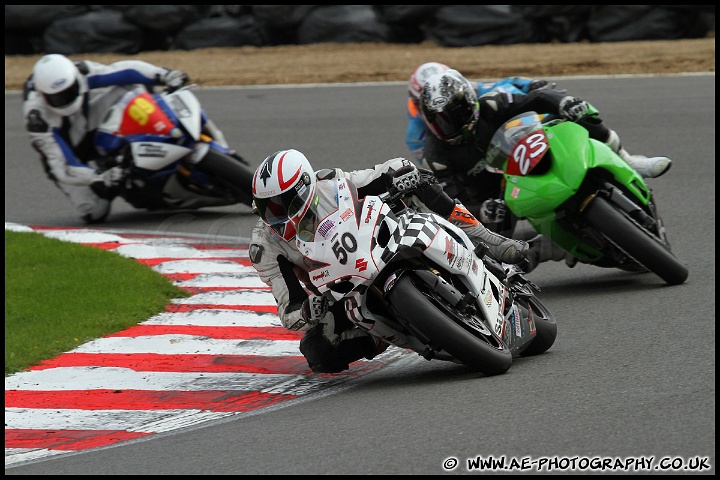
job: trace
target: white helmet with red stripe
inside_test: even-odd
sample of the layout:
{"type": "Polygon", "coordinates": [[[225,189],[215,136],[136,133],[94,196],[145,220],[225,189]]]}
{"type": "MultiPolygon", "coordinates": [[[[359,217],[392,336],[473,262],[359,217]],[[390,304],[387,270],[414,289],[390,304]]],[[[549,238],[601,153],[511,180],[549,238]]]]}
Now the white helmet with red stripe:
{"type": "Polygon", "coordinates": [[[275,152],[267,157],[257,168],[253,177],[252,190],[255,208],[265,224],[269,226],[273,231],[286,240],[290,240],[295,236],[296,230],[294,226],[306,213],[315,197],[316,177],[314,171],[306,157],[301,152],[292,149],[275,152]]]}

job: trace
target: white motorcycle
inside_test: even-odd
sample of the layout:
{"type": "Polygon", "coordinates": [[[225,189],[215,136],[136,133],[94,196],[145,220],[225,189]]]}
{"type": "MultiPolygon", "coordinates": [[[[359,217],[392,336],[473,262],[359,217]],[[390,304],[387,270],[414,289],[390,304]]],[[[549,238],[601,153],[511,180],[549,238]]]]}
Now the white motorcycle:
{"type": "Polygon", "coordinates": [[[238,204],[252,205],[251,182],[254,171],[242,157],[230,149],[222,133],[207,116],[199,101],[189,86],[173,91],[154,92],[141,85],[114,88],[127,90],[107,112],[94,137],[95,148],[103,156],[95,162],[100,170],[122,165],[127,170],[126,178],[118,185],[116,193],[137,208],[178,210],[238,204]]]}
{"type": "Polygon", "coordinates": [[[312,242],[297,238],[298,249],[314,267],[309,273],[312,284],[331,301],[344,303],[349,317],[356,325],[398,347],[415,351],[427,360],[438,359],[464,364],[487,375],[496,375],[508,372],[514,357],[541,354],[552,346],[558,333],[554,316],[534,294],[539,288],[523,276],[521,271],[513,266],[500,264],[489,256],[487,246],[482,244],[476,248],[464,232],[436,214],[420,212],[407,206],[398,191],[358,199],[356,188],[346,178],[336,182],[338,210],[318,222],[312,242]]]}

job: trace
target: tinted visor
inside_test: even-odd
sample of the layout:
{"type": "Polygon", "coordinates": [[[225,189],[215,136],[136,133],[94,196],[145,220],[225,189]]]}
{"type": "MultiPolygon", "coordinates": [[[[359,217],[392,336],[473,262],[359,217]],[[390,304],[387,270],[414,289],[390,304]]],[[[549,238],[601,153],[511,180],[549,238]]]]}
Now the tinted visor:
{"type": "Polygon", "coordinates": [[[314,241],[315,233],[318,223],[319,215],[318,217],[317,209],[318,197],[316,196],[311,205],[297,224],[297,236],[302,240],[308,242],[314,241]]]}
{"type": "Polygon", "coordinates": [[[51,106],[55,108],[62,108],[68,106],[76,100],[80,92],[80,85],[77,79],[71,85],[62,91],[52,94],[43,93],[43,96],[46,102],[51,106]]]}
{"type": "Polygon", "coordinates": [[[445,108],[442,112],[432,112],[428,115],[426,115],[426,119],[432,131],[441,139],[447,141],[458,140],[462,139],[465,127],[472,124],[475,118],[475,112],[472,104],[465,102],[458,102],[453,105],[445,108]]]}
{"type": "Polygon", "coordinates": [[[305,205],[308,198],[312,193],[312,188],[306,182],[306,175],[302,175],[294,187],[278,195],[268,198],[254,198],[255,205],[258,213],[265,223],[271,226],[287,222],[291,218],[297,216],[302,210],[305,205]]]}
{"type": "Polygon", "coordinates": [[[254,201],[258,214],[263,220],[267,224],[271,226],[284,223],[289,221],[288,210],[289,205],[296,196],[294,189],[274,197],[268,198],[255,198],[254,201]]]}

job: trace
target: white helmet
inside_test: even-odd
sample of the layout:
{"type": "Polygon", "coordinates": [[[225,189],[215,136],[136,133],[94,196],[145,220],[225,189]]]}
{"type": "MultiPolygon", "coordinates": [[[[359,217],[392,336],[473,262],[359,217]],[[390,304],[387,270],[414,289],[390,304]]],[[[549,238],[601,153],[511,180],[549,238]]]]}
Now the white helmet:
{"type": "Polygon", "coordinates": [[[292,239],[296,233],[296,226],[309,210],[311,204],[315,198],[316,176],[307,158],[301,152],[292,149],[275,152],[267,157],[257,168],[253,177],[252,188],[255,208],[265,224],[272,228],[276,233],[286,240],[292,239]]]}
{"type": "Polygon", "coordinates": [[[65,56],[58,54],[44,55],[33,67],[33,80],[35,90],[41,94],[50,109],[63,116],[69,116],[79,111],[83,101],[83,97],[87,90],[87,85],[74,63],[65,56]]]}
{"type": "Polygon", "coordinates": [[[436,62],[429,62],[421,65],[414,71],[410,77],[408,88],[409,98],[417,105],[425,82],[432,76],[438,73],[448,70],[450,67],[444,64],[436,62]]]}

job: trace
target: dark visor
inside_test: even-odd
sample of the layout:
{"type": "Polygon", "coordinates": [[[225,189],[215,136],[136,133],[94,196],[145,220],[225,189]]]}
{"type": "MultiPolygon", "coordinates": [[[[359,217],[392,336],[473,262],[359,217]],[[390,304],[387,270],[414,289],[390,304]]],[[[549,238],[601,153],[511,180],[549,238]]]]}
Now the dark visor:
{"type": "Polygon", "coordinates": [[[451,107],[445,111],[432,114],[428,116],[428,122],[432,127],[435,133],[443,139],[448,140],[462,135],[464,126],[472,122],[474,112],[472,106],[465,103],[461,103],[451,107]]]}
{"type": "Polygon", "coordinates": [[[78,96],[81,88],[77,79],[69,87],[59,92],[52,94],[42,93],[47,103],[53,107],[58,108],[62,108],[71,104],[78,96]]]}
{"type": "Polygon", "coordinates": [[[269,225],[287,222],[289,220],[288,211],[289,205],[296,196],[294,189],[292,189],[282,194],[269,198],[255,198],[254,201],[260,217],[269,225]]]}

